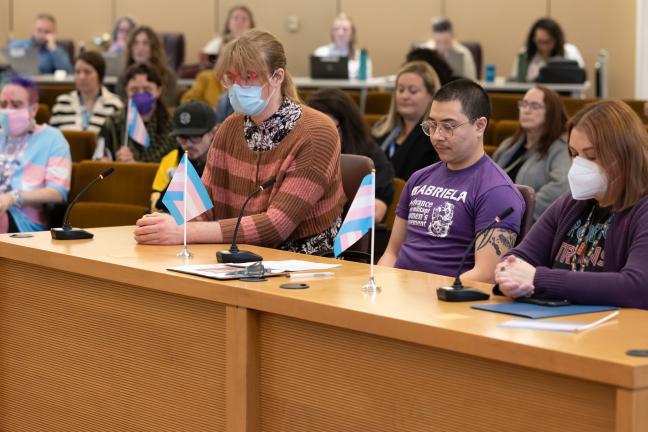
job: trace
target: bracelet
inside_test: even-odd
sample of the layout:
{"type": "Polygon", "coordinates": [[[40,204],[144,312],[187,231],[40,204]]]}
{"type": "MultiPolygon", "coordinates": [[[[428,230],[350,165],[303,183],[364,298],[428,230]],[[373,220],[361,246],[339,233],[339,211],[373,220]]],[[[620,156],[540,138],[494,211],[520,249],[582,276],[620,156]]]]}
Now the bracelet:
{"type": "Polygon", "coordinates": [[[14,190],[13,190],[9,192],[11,197],[12,197],[13,203],[13,207],[21,208],[23,204],[24,200],[22,195],[20,191],[14,190]]]}

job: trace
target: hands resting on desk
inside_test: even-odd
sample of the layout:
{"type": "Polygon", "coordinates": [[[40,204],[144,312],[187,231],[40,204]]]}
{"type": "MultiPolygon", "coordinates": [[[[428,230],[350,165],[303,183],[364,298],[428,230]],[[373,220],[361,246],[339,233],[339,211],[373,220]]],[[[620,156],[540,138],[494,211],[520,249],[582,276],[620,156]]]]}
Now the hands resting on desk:
{"type": "Polygon", "coordinates": [[[134,239],[141,244],[183,244],[183,229],[182,225],[177,225],[174,219],[171,215],[164,213],[148,214],[136,221],[136,228],[134,231],[134,239]]]}
{"type": "Polygon", "coordinates": [[[533,283],[536,271],[535,267],[523,260],[514,256],[508,256],[505,260],[497,264],[495,270],[495,280],[498,285],[501,292],[507,296],[514,298],[523,297],[529,297],[533,295],[534,291],[534,287],[533,283]]]}

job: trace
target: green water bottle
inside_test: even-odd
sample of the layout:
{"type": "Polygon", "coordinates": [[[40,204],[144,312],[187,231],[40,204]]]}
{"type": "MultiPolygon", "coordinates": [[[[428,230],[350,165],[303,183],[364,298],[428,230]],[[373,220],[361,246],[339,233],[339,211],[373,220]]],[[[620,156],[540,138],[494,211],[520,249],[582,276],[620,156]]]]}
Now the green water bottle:
{"type": "Polygon", "coordinates": [[[360,52],[359,63],[358,76],[358,80],[366,80],[367,78],[367,70],[368,54],[366,49],[361,49],[360,52]]]}
{"type": "Polygon", "coordinates": [[[520,52],[518,55],[518,59],[516,75],[516,82],[526,82],[527,71],[528,67],[528,61],[526,52],[520,52]]]}

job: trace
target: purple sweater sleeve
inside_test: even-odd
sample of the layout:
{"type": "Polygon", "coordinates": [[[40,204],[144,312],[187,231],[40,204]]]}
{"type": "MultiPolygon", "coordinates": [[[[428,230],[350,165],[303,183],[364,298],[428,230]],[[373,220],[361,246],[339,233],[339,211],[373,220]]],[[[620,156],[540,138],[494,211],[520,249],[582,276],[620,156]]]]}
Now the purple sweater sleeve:
{"type": "MultiPolygon", "coordinates": [[[[511,254],[518,256],[536,267],[536,274],[534,279],[535,296],[542,298],[564,298],[576,304],[593,304],[648,309],[648,235],[648,212],[638,208],[629,222],[625,231],[607,232],[617,236],[617,246],[628,244],[627,258],[624,262],[616,263],[617,268],[611,269],[606,265],[608,272],[575,272],[559,269],[552,269],[553,258],[551,255],[553,242],[560,229],[556,230],[560,212],[564,207],[560,205],[552,205],[534,227],[520,246],[512,250],[511,254]]],[[[610,255],[620,256],[618,251],[609,250],[610,255]]],[[[612,260],[612,256],[607,257],[612,260]]]]}

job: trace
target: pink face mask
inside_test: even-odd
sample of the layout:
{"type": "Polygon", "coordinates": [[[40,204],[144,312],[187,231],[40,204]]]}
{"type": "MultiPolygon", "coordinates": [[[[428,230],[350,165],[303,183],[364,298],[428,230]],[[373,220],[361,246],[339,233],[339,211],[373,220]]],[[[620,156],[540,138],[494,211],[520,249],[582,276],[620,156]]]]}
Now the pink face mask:
{"type": "Polygon", "coordinates": [[[32,123],[32,119],[28,109],[26,107],[21,109],[0,109],[0,127],[2,128],[6,135],[13,137],[24,135],[29,129],[32,123]]]}

